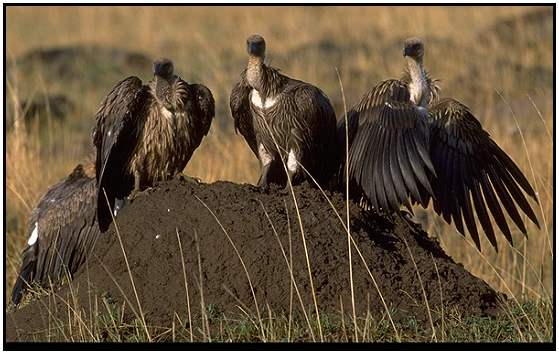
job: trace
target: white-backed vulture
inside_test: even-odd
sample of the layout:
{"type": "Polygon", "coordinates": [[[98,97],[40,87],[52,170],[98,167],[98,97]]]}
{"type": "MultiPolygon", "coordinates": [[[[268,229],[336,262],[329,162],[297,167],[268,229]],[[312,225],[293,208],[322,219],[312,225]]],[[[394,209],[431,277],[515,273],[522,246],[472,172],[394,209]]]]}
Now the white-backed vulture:
{"type": "MultiPolygon", "coordinates": [[[[364,95],[359,103],[348,112],[349,168],[349,180],[355,197],[361,198],[372,207],[389,211],[398,210],[402,204],[409,206],[408,198],[427,207],[432,198],[435,211],[449,224],[453,222],[458,231],[464,235],[464,223],[476,245],[480,249],[480,241],[474,215],[474,211],[488,239],[497,251],[497,243],[489,215],[491,213],[497,225],[512,245],[512,236],[503,212],[503,207],[522,233],[526,234],[526,228],[518,211],[517,206],[538,226],[538,221],[524,194],[525,193],[537,201],[536,194],[521,171],[507,154],[502,150],[482,127],[469,108],[452,98],[438,99],[439,89],[423,67],[424,45],[420,39],[413,38],[405,41],[404,54],[407,66],[404,76],[401,80],[388,80],[381,82],[364,95]]],[[[345,121],[342,117],[338,125],[338,134],[345,145],[345,121]]]]}
{"type": "Polygon", "coordinates": [[[334,110],[327,96],[318,88],[310,84],[284,76],[276,69],[264,63],[266,46],[263,38],[258,35],[252,35],[247,40],[248,63],[246,69],[242,71],[240,81],[233,88],[230,99],[230,106],[236,130],[242,134],[251,149],[260,161],[262,169],[258,185],[264,188],[270,183],[285,185],[287,180],[286,170],[293,184],[298,184],[308,177],[305,169],[321,184],[327,183],[335,171],[337,164],[337,147],[336,118],[334,110]]]}
{"type": "Polygon", "coordinates": [[[214,99],[210,90],[205,86],[198,84],[189,84],[174,73],[173,63],[166,58],[154,62],[154,78],[148,83],[144,85],[140,79],[134,76],[126,78],[116,85],[103,101],[96,115],[97,124],[93,134],[94,145],[97,149],[96,164],[98,188],[98,199],[97,203],[99,227],[102,232],[107,230],[112,220],[111,212],[115,207],[115,201],[133,197],[139,191],[152,186],[155,182],[167,179],[182,171],[208,131],[215,113],[214,99]]]}
{"type": "Polygon", "coordinates": [[[17,306],[28,289],[33,283],[48,287],[51,283],[55,284],[67,276],[72,276],[85,261],[92,249],[100,234],[96,221],[96,198],[97,190],[93,163],[89,162],[85,167],[80,164],[65,179],[50,187],[46,193],[32,211],[27,223],[27,232],[28,238],[27,245],[22,254],[22,262],[19,273],[12,291],[12,303],[17,306]]]}

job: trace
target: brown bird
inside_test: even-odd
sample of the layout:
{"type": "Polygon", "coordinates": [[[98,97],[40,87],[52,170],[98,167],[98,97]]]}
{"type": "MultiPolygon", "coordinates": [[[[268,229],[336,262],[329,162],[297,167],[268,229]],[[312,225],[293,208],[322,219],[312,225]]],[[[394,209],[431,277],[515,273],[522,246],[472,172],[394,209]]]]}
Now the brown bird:
{"type": "Polygon", "coordinates": [[[57,283],[67,275],[72,276],[86,260],[100,235],[96,220],[96,207],[97,189],[93,162],[89,162],[84,166],[80,164],[65,179],[50,187],[33,210],[27,222],[28,236],[27,246],[22,253],[22,262],[19,273],[12,291],[12,303],[17,306],[28,289],[33,283],[46,286],[57,283]]]}
{"type": "Polygon", "coordinates": [[[111,211],[115,209],[115,200],[123,201],[128,195],[131,200],[136,193],[148,187],[153,186],[155,182],[165,180],[182,171],[208,131],[215,113],[214,99],[210,90],[205,86],[198,84],[189,84],[174,73],[173,63],[167,59],[162,59],[155,62],[153,67],[154,79],[144,85],[139,78],[131,76],[118,83],[103,101],[96,115],[97,124],[93,134],[94,145],[97,149],[96,164],[98,188],[98,199],[97,204],[99,228],[103,232],[107,230],[112,220],[111,211]]]}
{"type": "MultiPolygon", "coordinates": [[[[468,107],[452,98],[438,99],[439,88],[423,67],[424,45],[420,39],[412,38],[404,42],[404,54],[406,65],[404,76],[399,80],[388,80],[381,82],[364,95],[360,102],[348,112],[349,178],[353,195],[376,209],[395,212],[403,204],[410,208],[408,198],[426,208],[432,198],[435,211],[449,223],[453,222],[459,232],[465,235],[464,224],[479,249],[480,242],[474,215],[475,211],[486,236],[497,251],[497,243],[489,215],[490,211],[499,228],[512,245],[512,236],[503,212],[503,207],[520,230],[526,235],[526,228],[518,211],[517,206],[539,227],[538,221],[522,191],[537,201],[536,194],[521,171],[507,154],[500,148],[483,128],[468,107]]],[[[343,118],[338,125],[338,133],[345,147],[345,126],[343,118]]]]}
{"type": "Polygon", "coordinates": [[[266,46],[264,39],[258,35],[252,35],[247,40],[248,64],[241,74],[241,80],[233,88],[230,98],[230,106],[236,130],[242,134],[252,151],[261,162],[262,170],[258,185],[264,188],[270,183],[285,185],[287,180],[286,169],[292,184],[298,184],[308,177],[305,169],[321,184],[327,183],[335,171],[337,164],[337,149],[336,118],[334,110],[327,96],[318,88],[310,84],[281,75],[279,70],[264,63],[266,46]]]}

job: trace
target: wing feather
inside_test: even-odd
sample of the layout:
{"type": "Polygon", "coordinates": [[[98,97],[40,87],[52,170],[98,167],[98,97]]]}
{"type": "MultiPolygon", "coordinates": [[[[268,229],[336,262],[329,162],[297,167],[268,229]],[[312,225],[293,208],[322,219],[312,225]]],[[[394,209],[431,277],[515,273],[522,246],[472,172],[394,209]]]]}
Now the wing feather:
{"type": "Polygon", "coordinates": [[[497,242],[489,214],[490,213],[507,240],[512,244],[512,235],[503,208],[522,232],[526,234],[526,229],[517,210],[516,205],[538,226],[537,219],[522,190],[535,199],[535,193],[523,174],[509,156],[495,143],[466,106],[453,99],[443,99],[429,106],[431,125],[430,155],[438,178],[433,180],[433,198],[435,209],[449,224],[452,218],[459,232],[463,233],[462,218],[477,247],[480,248],[479,237],[474,217],[474,210],[487,237],[497,251],[497,242]]]}
{"type": "Polygon", "coordinates": [[[240,75],[243,79],[233,87],[230,97],[230,108],[234,123],[235,131],[243,136],[245,140],[254,154],[258,159],[258,152],[257,143],[250,106],[249,98],[251,89],[244,79],[244,75],[240,75]]]}
{"type": "Polygon", "coordinates": [[[98,195],[97,202],[99,227],[102,232],[106,231],[112,220],[111,214],[116,198],[125,198],[131,191],[134,184],[133,178],[127,169],[128,163],[142,133],[147,114],[146,109],[150,90],[136,77],[128,77],[117,84],[103,101],[96,115],[97,125],[94,135],[94,143],[97,149],[96,164],[98,187],[98,195]],[[105,197],[106,192],[109,206],[105,197]]]}
{"type": "MultiPolygon", "coordinates": [[[[421,191],[431,191],[430,180],[434,174],[434,171],[428,151],[428,140],[427,115],[425,109],[414,106],[409,100],[409,93],[405,85],[396,79],[382,82],[367,93],[351,111],[351,120],[348,126],[354,129],[356,119],[360,122],[353,135],[348,157],[350,179],[357,187],[358,192],[364,194],[374,207],[389,211],[398,210],[403,203],[409,205],[408,199],[411,195],[414,200],[426,200],[421,191]]],[[[338,124],[339,135],[345,134],[345,124],[338,124]]]]}

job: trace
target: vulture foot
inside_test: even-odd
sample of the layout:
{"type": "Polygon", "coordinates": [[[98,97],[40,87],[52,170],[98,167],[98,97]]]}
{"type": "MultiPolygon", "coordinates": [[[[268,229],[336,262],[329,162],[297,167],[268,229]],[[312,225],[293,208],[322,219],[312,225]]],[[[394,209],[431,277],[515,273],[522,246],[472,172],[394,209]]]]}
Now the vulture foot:
{"type": "Polygon", "coordinates": [[[177,175],[180,180],[183,181],[194,184],[199,184],[202,182],[200,178],[196,177],[188,176],[181,173],[177,174],[177,175]]]}
{"type": "Polygon", "coordinates": [[[128,201],[132,201],[138,197],[138,196],[148,194],[149,191],[153,189],[153,187],[149,187],[143,190],[133,190],[128,197],[127,196],[128,201]]]}

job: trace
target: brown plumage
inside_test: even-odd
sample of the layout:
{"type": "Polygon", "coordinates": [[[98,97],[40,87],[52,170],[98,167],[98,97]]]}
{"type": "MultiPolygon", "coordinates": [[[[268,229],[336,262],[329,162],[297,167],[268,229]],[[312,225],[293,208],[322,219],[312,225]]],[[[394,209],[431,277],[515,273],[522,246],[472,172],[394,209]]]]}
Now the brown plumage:
{"type": "Polygon", "coordinates": [[[132,198],[136,192],[151,186],[156,182],[167,179],[182,171],[208,131],[215,113],[214,100],[210,90],[201,84],[190,84],[175,75],[172,62],[167,58],[154,62],[154,78],[145,86],[138,77],[129,77],[118,83],[103,101],[96,115],[97,123],[93,136],[94,143],[97,149],[98,215],[100,231],[105,232],[112,221],[110,210],[114,210],[116,200],[124,200],[130,193],[132,198]]]}
{"type": "MultiPolygon", "coordinates": [[[[405,41],[404,55],[408,64],[403,79],[383,81],[366,93],[359,103],[348,112],[349,179],[353,196],[361,199],[370,206],[387,211],[396,211],[403,204],[411,209],[408,199],[427,207],[432,198],[435,211],[443,217],[447,223],[453,222],[459,232],[465,234],[464,223],[475,243],[480,248],[479,236],[474,216],[476,214],[487,237],[497,251],[497,244],[489,213],[493,216],[497,225],[512,245],[512,237],[503,212],[503,207],[520,230],[526,235],[526,228],[518,211],[517,206],[538,226],[538,221],[523,192],[537,201],[535,192],[521,171],[505,152],[497,145],[466,106],[452,98],[438,99],[439,89],[423,68],[424,47],[421,40],[413,38],[405,41]]],[[[338,125],[338,134],[345,145],[345,126],[343,118],[338,125]]]]}
{"type": "Polygon", "coordinates": [[[264,64],[265,50],[265,41],[260,35],[253,35],[247,39],[247,50],[249,55],[247,67],[241,74],[241,80],[233,88],[230,99],[230,106],[236,130],[242,134],[250,148],[261,162],[262,171],[258,186],[265,187],[270,183],[285,185],[287,180],[286,170],[293,184],[299,183],[308,177],[305,168],[320,184],[325,184],[335,172],[337,161],[336,117],[330,101],[322,91],[313,85],[281,75],[279,70],[264,64]]]}
{"type": "Polygon", "coordinates": [[[97,192],[94,167],[93,163],[89,162],[84,166],[78,165],[69,176],[55,185],[51,186],[31,213],[27,223],[28,244],[22,253],[22,262],[19,273],[12,291],[12,301],[14,305],[18,305],[29,286],[34,283],[44,286],[57,283],[67,275],[72,276],[85,261],[92,249],[100,234],[96,221],[96,202],[97,192]]]}

